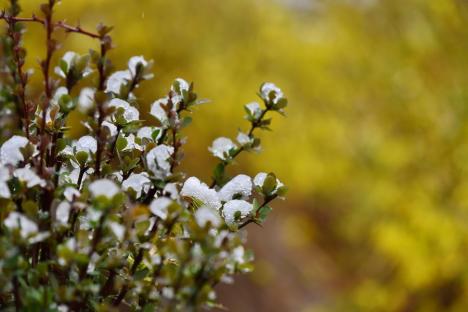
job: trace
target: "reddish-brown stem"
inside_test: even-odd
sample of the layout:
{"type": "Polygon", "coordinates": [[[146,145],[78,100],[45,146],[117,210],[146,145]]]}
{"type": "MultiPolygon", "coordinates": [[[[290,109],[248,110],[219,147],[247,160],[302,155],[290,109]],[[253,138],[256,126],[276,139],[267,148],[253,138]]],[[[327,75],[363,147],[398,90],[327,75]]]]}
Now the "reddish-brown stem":
{"type": "Polygon", "coordinates": [[[20,289],[20,283],[19,285],[18,277],[15,275],[13,278],[13,292],[14,296],[15,304],[16,311],[20,311],[22,307],[22,302],[19,287],[20,289]]]}
{"type": "MultiPolygon", "coordinates": [[[[95,166],[95,173],[98,178],[101,174],[101,166],[104,144],[102,136],[102,124],[104,120],[104,116],[103,103],[97,103],[98,109],[98,127],[96,133],[97,146],[95,166]]],[[[98,83],[98,91],[104,91],[105,83],[106,79],[105,70],[106,55],[107,51],[105,37],[101,37],[100,54],[100,59],[98,63],[99,82],[98,83]]]]}
{"type": "Polygon", "coordinates": [[[52,21],[53,9],[55,2],[51,0],[49,0],[49,12],[47,13],[43,22],[46,32],[46,54],[45,58],[41,63],[41,67],[44,78],[45,102],[41,105],[42,113],[42,118],[39,133],[41,137],[40,148],[40,173],[44,174],[46,164],[45,159],[48,142],[45,131],[46,123],[47,112],[49,107],[52,96],[52,87],[50,79],[50,65],[54,50],[55,50],[55,45],[52,39],[52,35],[54,29],[52,21]]]}
{"type": "Polygon", "coordinates": [[[174,127],[172,130],[172,141],[173,151],[171,164],[170,168],[170,172],[173,173],[176,166],[178,165],[177,156],[180,145],[180,143],[178,139],[177,138],[177,127],[174,127]]]}
{"type": "MultiPolygon", "coordinates": [[[[179,149],[182,145],[180,140],[177,139],[177,134],[180,129],[180,123],[178,123],[171,129],[172,131],[172,145],[174,150],[173,151],[171,164],[170,171],[173,174],[174,170],[178,164],[177,156],[179,149]]],[[[175,113],[178,119],[180,120],[180,116],[183,111],[186,110],[186,106],[184,102],[181,102],[179,107],[176,111],[175,113]]]]}
{"type": "Polygon", "coordinates": [[[248,133],[248,136],[251,137],[252,137],[253,131],[260,126],[261,122],[265,116],[266,114],[270,109],[268,108],[264,110],[263,110],[260,116],[253,122],[252,123],[251,127],[248,133]]]}
{"type": "MultiPolygon", "coordinates": [[[[65,30],[66,32],[77,33],[96,39],[100,39],[102,37],[98,34],[85,30],[79,26],[72,26],[67,24],[63,21],[59,21],[53,24],[53,28],[60,28],[65,30]]],[[[3,10],[0,14],[0,19],[11,20],[15,22],[33,22],[45,25],[46,21],[34,15],[31,17],[19,17],[6,15],[3,10]]]]}
{"type": "Polygon", "coordinates": [[[256,213],[255,218],[250,218],[242,223],[243,224],[239,225],[238,229],[241,229],[251,223],[256,223],[255,219],[258,218],[258,214],[261,208],[262,208],[268,204],[276,198],[277,198],[277,195],[273,195],[266,198],[262,205],[258,208],[256,213]]]}
{"type": "Polygon", "coordinates": [[[20,50],[21,34],[15,31],[16,22],[13,18],[7,19],[8,27],[8,35],[11,39],[13,44],[12,51],[14,59],[16,66],[16,72],[17,78],[15,78],[15,73],[12,71],[13,80],[16,81],[19,87],[17,97],[18,95],[19,103],[18,111],[21,115],[22,112],[22,119],[24,119],[24,125],[21,119],[21,124],[24,128],[24,131],[29,141],[30,137],[29,128],[30,123],[29,110],[28,104],[25,96],[25,92],[27,81],[27,76],[23,73],[24,58],[22,58],[20,54],[20,50]]]}
{"type": "MultiPolygon", "coordinates": [[[[25,121],[24,129],[27,138],[30,139],[29,124],[30,126],[29,106],[25,97],[25,89],[27,81],[27,77],[22,70],[22,64],[18,50],[19,41],[12,37],[15,24],[19,22],[29,22],[42,24],[46,29],[46,40],[47,48],[46,57],[42,64],[42,69],[45,82],[45,102],[42,108],[42,121],[39,128],[39,133],[41,137],[40,150],[40,162],[39,170],[42,175],[44,172],[45,158],[47,155],[47,143],[45,137],[46,114],[52,97],[52,89],[49,75],[50,69],[50,64],[55,48],[52,41],[52,34],[55,28],[60,28],[68,32],[81,34],[96,39],[101,39],[101,44],[103,37],[99,34],[82,29],[80,25],[76,26],[67,25],[64,21],[59,21],[55,23],[52,20],[52,12],[55,1],[49,1],[50,11],[43,20],[33,14],[32,17],[20,17],[11,15],[7,15],[5,11],[0,11],[0,19],[4,19],[9,25],[9,34],[14,43],[13,51],[17,68],[20,85],[18,96],[23,107],[23,117],[25,121]]],[[[56,156],[52,152],[50,161],[53,162],[56,156]]],[[[100,78],[100,86],[104,84],[100,78]]],[[[53,139],[58,139],[55,135],[53,139]]]]}
{"type": "Polygon", "coordinates": [[[55,26],[63,29],[67,32],[74,33],[78,33],[96,39],[100,39],[101,37],[100,35],[89,31],[84,30],[81,26],[72,26],[67,24],[63,21],[57,21],[59,22],[55,23],[55,26]]]}

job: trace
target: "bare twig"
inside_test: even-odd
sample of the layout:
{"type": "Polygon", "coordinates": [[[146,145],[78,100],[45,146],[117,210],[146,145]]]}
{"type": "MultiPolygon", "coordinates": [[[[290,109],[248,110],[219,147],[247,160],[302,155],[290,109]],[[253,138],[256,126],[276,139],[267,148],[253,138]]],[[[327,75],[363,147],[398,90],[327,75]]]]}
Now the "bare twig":
{"type": "Polygon", "coordinates": [[[17,65],[16,68],[16,76],[14,71],[11,72],[13,79],[19,86],[17,93],[19,99],[20,105],[17,110],[22,115],[20,119],[21,120],[21,124],[24,128],[24,131],[28,140],[30,139],[29,124],[30,126],[29,106],[25,95],[25,91],[27,83],[27,75],[23,71],[24,57],[22,57],[20,52],[21,34],[20,32],[15,31],[17,21],[16,22],[14,17],[6,19],[8,25],[8,35],[12,41],[13,44],[12,49],[14,60],[17,65]],[[22,123],[24,118],[24,124],[22,123]]]}
{"type": "MultiPolygon", "coordinates": [[[[84,29],[79,25],[77,26],[72,26],[68,24],[63,21],[59,21],[52,24],[52,28],[59,28],[63,29],[67,32],[72,33],[77,33],[96,39],[101,39],[100,35],[84,29]]],[[[38,23],[44,25],[46,24],[46,20],[40,18],[33,14],[32,17],[20,17],[8,15],[4,11],[0,11],[0,19],[3,19],[7,21],[20,22],[29,22],[38,23]]]]}

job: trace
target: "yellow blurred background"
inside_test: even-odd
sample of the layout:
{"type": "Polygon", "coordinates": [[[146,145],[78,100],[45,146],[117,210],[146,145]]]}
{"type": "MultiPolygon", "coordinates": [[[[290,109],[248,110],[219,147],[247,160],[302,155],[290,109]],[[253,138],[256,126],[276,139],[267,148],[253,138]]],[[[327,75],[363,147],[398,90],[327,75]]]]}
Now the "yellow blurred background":
{"type": "MultiPolygon", "coordinates": [[[[216,136],[235,137],[238,127],[247,128],[242,105],[256,99],[256,92],[263,81],[274,81],[290,99],[286,118],[274,116],[271,133],[262,133],[263,151],[261,155],[243,155],[229,173],[244,171],[252,175],[259,171],[273,171],[290,189],[287,200],[274,205],[274,211],[263,228],[249,227],[249,246],[257,253],[256,270],[252,275],[239,277],[235,284],[220,287],[220,301],[232,311],[468,311],[468,0],[108,0],[63,0],[57,11],[58,17],[90,29],[100,22],[115,26],[113,36],[116,47],[110,54],[118,71],[124,67],[129,57],[139,54],[154,60],[155,79],[145,83],[136,91],[145,112],[154,99],[164,96],[174,78],[181,77],[194,82],[196,93],[213,101],[195,110],[193,124],[186,131],[187,137],[185,170],[208,181],[216,160],[208,154],[207,147],[216,136]]],[[[41,81],[36,56],[42,53],[43,31],[37,27],[28,31],[26,38],[30,53],[28,66],[35,68],[35,81],[41,81]]],[[[95,42],[70,34],[58,57],[70,49],[85,53],[95,42]]],[[[24,16],[36,11],[41,0],[24,0],[24,16]]],[[[76,121],[72,126],[72,133],[80,132],[81,126],[76,121]]]]}

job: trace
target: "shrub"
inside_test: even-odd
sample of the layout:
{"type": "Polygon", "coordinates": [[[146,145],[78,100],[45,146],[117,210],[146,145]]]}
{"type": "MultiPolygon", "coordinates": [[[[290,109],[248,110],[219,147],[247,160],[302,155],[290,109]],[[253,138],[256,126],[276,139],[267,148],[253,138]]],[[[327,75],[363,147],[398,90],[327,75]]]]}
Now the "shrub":
{"type": "Polygon", "coordinates": [[[271,112],[282,113],[288,103],[280,89],[270,82],[262,84],[258,94],[264,104],[254,102],[245,106],[250,129],[246,132],[239,132],[235,142],[223,137],[215,140],[209,150],[219,161],[209,186],[195,177],[188,177],[177,169],[183,158],[182,148],[185,141],[181,131],[191,123],[189,115],[196,106],[206,102],[198,99],[192,84],[176,78],[166,96],[151,104],[152,125],[143,125],[138,108],[139,100],[133,92],[141,83],[152,78],[151,63],[141,56],[131,57],[125,70],[114,71],[107,53],[112,47],[111,28],[100,24],[94,33],[52,18],[57,0],[51,0],[40,6],[41,16],[19,17],[20,9],[17,0],[11,0],[9,9],[0,14],[6,25],[6,34],[2,39],[3,52],[1,64],[3,70],[0,103],[2,126],[0,156],[0,306],[6,310],[49,311],[125,309],[129,310],[195,310],[216,305],[215,284],[230,281],[233,274],[252,271],[252,254],[244,249],[245,235],[241,229],[252,223],[262,224],[271,210],[269,202],[286,194],[286,187],[271,173],[259,173],[252,179],[246,175],[229,176],[225,170],[241,152],[259,151],[260,139],[253,133],[258,129],[268,129],[271,120],[265,117],[271,112]],[[22,45],[22,36],[26,22],[44,27],[46,35],[45,58],[40,62],[44,83],[42,94],[34,95],[29,89],[30,72],[24,68],[26,52],[22,45]],[[60,30],[94,38],[101,44],[99,51],[90,50],[86,56],[66,51],[55,68],[52,64],[53,57],[60,47],[55,36],[60,30]],[[87,116],[83,121],[88,133],[78,138],[69,138],[67,118],[73,110],[79,110],[87,116]]]}

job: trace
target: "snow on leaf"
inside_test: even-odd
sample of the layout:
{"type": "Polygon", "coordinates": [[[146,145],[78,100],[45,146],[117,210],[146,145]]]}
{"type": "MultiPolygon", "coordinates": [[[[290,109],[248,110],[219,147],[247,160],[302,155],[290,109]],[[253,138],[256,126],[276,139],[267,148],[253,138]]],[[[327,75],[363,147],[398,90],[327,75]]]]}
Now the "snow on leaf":
{"type": "Polygon", "coordinates": [[[251,102],[251,103],[245,105],[246,109],[249,111],[250,115],[251,115],[256,119],[257,119],[261,116],[262,112],[262,110],[259,104],[260,103],[255,102],[251,102]]]}
{"type": "MultiPolygon", "coordinates": [[[[78,180],[80,171],[80,169],[76,168],[69,172],[68,175],[68,179],[65,180],[69,183],[78,184],[78,180]]],[[[93,170],[91,167],[90,169],[86,170],[84,174],[82,179],[83,181],[87,179],[89,175],[93,170]]]]}
{"type": "MultiPolygon", "coordinates": [[[[255,177],[253,181],[255,186],[262,188],[265,180],[268,174],[264,172],[259,172],[255,177]]],[[[276,179],[276,183],[277,185],[275,190],[285,185],[278,179],[276,179]]]]}
{"type": "Polygon", "coordinates": [[[60,104],[59,103],[60,98],[64,95],[68,95],[68,91],[67,88],[62,86],[62,87],[57,88],[54,94],[51,102],[56,105],[60,104]]]}
{"type": "Polygon", "coordinates": [[[176,78],[174,83],[171,87],[171,90],[179,94],[182,94],[184,91],[187,92],[189,91],[190,87],[189,83],[185,80],[181,78],[176,78]],[[178,84],[178,89],[180,90],[176,90],[174,85],[177,84],[178,84]]]}
{"type": "Polygon", "coordinates": [[[125,70],[123,71],[118,71],[113,73],[108,79],[106,84],[106,88],[105,92],[112,92],[116,94],[120,93],[121,86],[126,84],[132,79],[131,74],[129,70],[125,70]]]}
{"type": "Polygon", "coordinates": [[[166,126],[168,121],[168,117],[166,112],[162,106],[167,104],[169,99],[166,97],[157,100],[153,103],[151,107],[150,114],[160,121],[162,125],[166,126]]]}
{"type": "Polygon", "coordinates": [[[280,99],[284,97],[283,93],[280,88],[279,88],[274,84],[270,82],[265,82],[267,83],[262,84],[260,92],[262,97],[265,101],[270,101],[270,95],[273,95],[273,103],[277,103],[279,99],[280,99]]]}
{"type": "Polygon", "coordinates": [[[236,138],[237,142],[241,145],[246,145],[252,143],[253,140],[246,134],[242,132],[239,132],[236,138]]]}
{"type": "Polygon", "coordinates": [[[137,137],[141,139],[147,139],[151,141],[153,141],[156,139],[156,140],[160,138],[162,134],[161,129],[157,127],[153,127],[145,126],[141,128],[140,128],[137,133],[137,137]],[[155,131],[159,131],[156,137],[157,138],[153,138],[153,133],[154,135],[155,131]]]}
{"type": "MultiPolygon", "coordinates": [[[[148,67],[148,66],[151,61],[149,62],[145,60],[143,56],[134,56],[129,59],[128,66],[130,72],[133,78],[134,77],[135,77],[138,64],[142,64],[140,65],[144,68],[148,67]]],[[[146,75],[142,77],[147,80],[152,78],[153,76],[153,74],[146,74],[146,75]]]]}
{"type": "Polygon", "coordinates": [[[91,195],[95,198],[101,196],[103,196],[109,198],[113,198],[116,194],[120,192],[120,190],[118,186],[112,181],[108,179],[101,179],[93,182],[89,185],[89,189],[91,193],[91,195]]]}
{"type": "Polygon", "coordinates": [[[250,177],[246,175],[240,174],[232,179],[222,187],[218,193],[219,199],[226,202],[227,201],[232,200],[235,195],[240,195],[240,198],[244,199],[248,198],[251,194],[252,188],[252,182],[250,177]]]}
{"type": "Polygon", "coordinates": [[[73,187],[66,187],[64,191],[64,197],[65,197],[67,201],[72,202],[75,198],[80,196],[80,191],[73,187]]]}
{"type": "Polygon", "coordinates": [[[46,186],[46,181],[42,179],[30,168],[19,168],[14,171],[13,176],[17,178],[22,182],[26,183],[27,188],[31,188],[38,185],[42,187],[46,186]]]}
{"type": "Polygon", "coordinates": [[[242,245],[237,247],[232,250],[231,257],[233,261],[239,264],[241,264],[245,263],[245,250],[243,246],[242,245]]]}
{"type": "Polygon", "coordinates": [[[73,60],[79,56],[76,52],[70,51],[69,51],[65,53],[61,60],[65,63],[66,67],[67,68],[62,68],[57,66],[54,70],[56,74],[63,78],[66,78],[66,76],[72,65],[73,60]]]}
{"type": "Polygon", "coordinates": [[[68,222],[71,209],[71,204],[65,201],[63,201],[57,206],[56,211],[56,219],[58,223],[63,224],[67,224],[68,222]]]}
{"type": "Polygon", "coordinates": [[[147,173],[132,173],[122,184],[122,189],[126,191],[130,189],[130,188],[133,189],[136,193],[138,198],[141,196],[142,192],[147,192],[151,184],[151,182],[149,178],[147,173]]]}
{"type": "Polygon", "coordinates": [[[20,162],[24,160],[24,157],[20,150],[21,148],[25,147],[28,143],[28,139],[24,137],[16,135],[4,142],[0,149],[0,162],[5,165],[9,164],[15,166],[20,162]]]}
{"type": "Polygon", "coordinates": [[[228,138],[224,137],[219,137],[213,141],[212,145],[209,149],[209,150],[214,156],[223,160],[225,160],[229,157],[227,155],[231,149],[236,148],[237,148],[236,144],[232,142],[232,140],[228,138]]]}
{"type": "Polygon", "coordinates": [[[198,208],[195,213],[195,219],[197,223],[200,227],[205,227],[208,222],[209,222],[215,227],[219,227],[221,224],[221,218],[218,211],[214,209],[207,206],[203,206],[199,208],[198,208]]]}
{"type": "Polygon", "coordinates": [[[224,205],[223,210],[224,217],[227,224],[230,225],[235,224],[237,214],[240,213],[239,217],[242,218],[248,216],[253,209],[253,205],[250,203],[246,201],[242,200],[231,200],[224,205]]]}
{"type": "Polygon", "coordinates": [[[170,197],[171,199],[176,200],[180,198],[179,193],[177,185],[177,183],[167,183],[164,188],[163,190],[163,194],[170,197]]]}
{"type": "Polygon", "coordinates": [[[95,138],[91,136],[87,135],[80,138],[75,144],[76,152],[80,152],[83,151],[89,153],[87,154],[92,154],[96,153],[97,149],[97,142],[95,138]]]}
{"type": "Polygon", "coordinates": [[[158,146],[149,151],[146,156],[146,159],[149,170],[158,178],[162,178],[166,177],[169,173],[171,165],[169,161],[174,150],[173,146],[163,145],[158,145],[158,146]]]}
{"type": "Polygon", "coordinates": [[[117,111],[117,109],[121,108],[124,110],[123,115],[124,119],[128,122],[139,120],[139,112],[136,108],[132,106],[127,102],[121,99],[115,98],[109,102],[109,107],[114,107],[117,111]]]}
{"type": "Polygon", "coordinates": [[[111,230],[116,237],[117,239],[121,241],[124,237],[125,233],[125,227],[119,223],[117,222],[109,222],[108,225],[111,230]]]}
{"type": "Polygon", "coordinates": [[[206,184],[201,182],[198,178],[194,177],[189,177],[185,182],[180,193],[183,197],[192,198],[202,202],[205,205],[210,208],[217,209],[221,208],[221,203],[215,190],[209,188],[206,184]]]}
{"type": "Polygon", "coordinates": [[[11,230],[20,228],[20,233],[23,238],[25,238],[29,236],[38,232],[38,228],[37,224],[22,214],[14,211],[12,211],[4,221],[4,226],[11,230]]]}
{"type": "Polygon", "coordinates": [[[127,144],[123,150],[124,151],[133,150],[135,149],[141,151],[143,150],[143,147],[135,142],[135,135],[133,134],[128,134],[130,135],[126,136],[125,137],[127,144]]]}
{"type": "Polygon", "coordinates": [[[116,135],[118,131],[116,126],[112,123],[108,121],[103,121],[102,126],[108,129],[110,136],[112,137],[116,135]]]}
{"type": "Polygon", "coordinates": [[[168,207],[172,204],[172,200],[166,197],[161,197],[153,200],[150,205],[150,211],[155,215],[164,220],[167,218],[168,212],[168,207]]]}
{"type": "Polygon", "coordinates": [[[92,109],[94,105],[94,101],[95,89],[87,87],[86,87],[82,89],[81,89],[78,100],[78,110],[83,113],[87,113],[92,109]]]}
{"type": "Polygon", "coordinates": [[[0,167],[0,198],[9,198],[11,197],[11,193],[9,188],[7,182],[10,178],[10,174],[8,168],[1,166],[0,167]]]}

